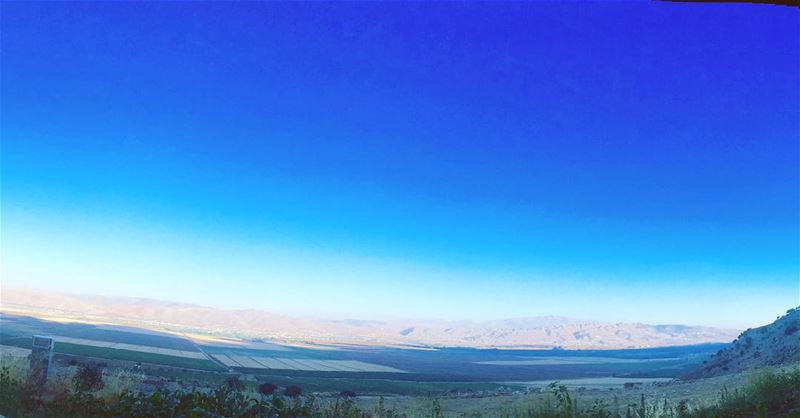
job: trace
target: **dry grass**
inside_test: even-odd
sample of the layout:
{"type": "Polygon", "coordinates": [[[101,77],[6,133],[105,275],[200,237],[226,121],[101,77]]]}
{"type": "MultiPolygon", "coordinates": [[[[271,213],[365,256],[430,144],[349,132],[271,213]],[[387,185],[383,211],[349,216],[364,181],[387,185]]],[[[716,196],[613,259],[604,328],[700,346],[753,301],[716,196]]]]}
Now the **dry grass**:
{"type": "Polygon", "coordinates": [[[117,400],[124,392],[133,392],[137,386],[145,379],[145,373],[128,370],[118,369],[108,373],[104,373],[103,378],[104,385],[97,393],[98,397],[107,401],[117,400]]]}
{"type": "Polygon", "coordinates": [[[22,381],[27,379],[29,368],[29,361],[27,357],[22,357],[15,354],[2,353],[0,356],[0,368],[7,368],[11,378],[22,381]]]}
{"type": "Polygon", "coordinates": [[[31,353],[30,349],[23,348],[11,346],[0,345],[0,356],[6,355],[10,356],[23,357],[27,357],[31,353]]]}

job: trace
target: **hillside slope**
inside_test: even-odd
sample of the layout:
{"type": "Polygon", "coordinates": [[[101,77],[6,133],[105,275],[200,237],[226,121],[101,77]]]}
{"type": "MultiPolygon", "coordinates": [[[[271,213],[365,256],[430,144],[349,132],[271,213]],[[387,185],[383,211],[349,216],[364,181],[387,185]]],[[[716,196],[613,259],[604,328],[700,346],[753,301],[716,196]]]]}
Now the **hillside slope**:
{"type": "Polygon", "coordinates": [[[773,366],[800,362],[800,308],[789,309],[786,314],[770,324],[758,328],[746,330],[736,339],[730,347],[722,350],[715,354],[698,369],[688,374],[683,378],[691,379],[711,377],[754,369],[766,366],[773,366]]]}

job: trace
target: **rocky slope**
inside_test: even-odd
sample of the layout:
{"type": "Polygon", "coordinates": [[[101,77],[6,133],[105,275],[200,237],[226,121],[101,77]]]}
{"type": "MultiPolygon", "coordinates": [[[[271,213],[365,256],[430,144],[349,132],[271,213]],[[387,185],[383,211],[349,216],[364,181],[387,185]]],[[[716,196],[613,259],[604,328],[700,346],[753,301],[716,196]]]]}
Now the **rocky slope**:
{"type": "Polygon", "coordinates": [[[251,338],[263,338],[281,342],[297,342],[380,345],[473,347],[524,348],[611,349],[687,345],[729,341],[739,333],[733,330],[677,325],[651,325],[635,323],[606,323],[558,317],[520,318],[486,322],[405,320],[382,321],[370,320],[336,320],[290,317],[258,310],[225,310],[193,305],[132,298],[114,298],[56,293],[14,288],[3,288],[0,297],[4,310],[17,309],[57,316],[161,328],[198,331],[221,335],[251,338]]]}
{"type": "Polygon", "coordinates": [[[787,311],[786,315],[778,318],[775,322],[758,328],[746,330],[737,338],[729,348],[721,350],[699,368],[688,374],[684,377],[690,379],[711,377],[763,367],[795,363],[800,362],[800,307],[787,311]]]}

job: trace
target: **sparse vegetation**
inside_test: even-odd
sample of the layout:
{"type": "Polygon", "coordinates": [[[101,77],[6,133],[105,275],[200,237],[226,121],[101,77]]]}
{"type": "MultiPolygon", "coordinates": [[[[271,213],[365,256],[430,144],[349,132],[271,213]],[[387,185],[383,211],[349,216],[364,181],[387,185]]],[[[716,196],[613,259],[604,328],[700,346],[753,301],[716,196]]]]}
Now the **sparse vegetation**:
{"type": "Polygon", "coordinates": [[[355,406],[350,396],[328,404],[320,403],[314,395],[302,396],[302,388],[295,386],[286,387],[284,393],[289,399],[273,393],[268,397],[266,392],[274,392],[275,386],[267,383],[260,386],[261,397],[253,397],[239,379],[231,378],[214,390],[172,390],[160,388],[148,393],[134,392],[132,387],[108,382],[117,382],[121,376],[115,375],[103,375],[97,366],[81,366],[71,381],[58,380],[53,384],[48,384],[48,390],[42,393],[29,384],[27,376],[14,374],[11,368],[5,365],[0,369],[0,414],[9,417],[113,417],[118,416],[136,418],[187,416],[196,417],[321,417],[340,418],[391,417],[401,416],[397,411],[383,407],[375,411],[366,411],[355,406]],[[108,393],[107,388],[118,388],[118,393],[108,393]]]}
{"type": "Polygon", "coordinates": [[[692,416],[700,418],[713,417],[765,417],[800,416],[800,368],[788,371],[776,372],[767,370],[762,372],[753,379],[748,387],[741,391],[736,390],[731,392],[724,388],[720,394],[720,400],[716,405],[695,411],[692,416]]]}
{"type": "Polygon", "coordinates": [[[676,403],[671,403],[665,399],[661,402],[647,400],[643,394],[638,402],[621,407],[617,405],[613,407],[602,400],[595,400],[591,403],[583,405],[571,396],[566,387],[556,382],[547,387],[553,397],[545,402],[532,406],[526,410],[507,411],[504,416],[510,418],[612,418],[708,418],[789,417],[800,416],[800,369],[779,372],[765,371],[755,376],[746,388],[732,392],[724,388],[720,391],[718,400],[714,405],[692,409],[688,405],[686,400],[681,400],[676,403]]]}
{"type": "MultiPolygon", "coordinates": [[[[441,418],[448,416],[438,398],[432,398],[421,415],[407,415],[393,408],[387,408],[382,398],[374,408],[363,408],[355,405],[353,392],[345,389],[335,401],[322,401],[313,395],[303,395],[300,386],[284,387],[283,396],[277,394],[275,385],[265,383],[258,386],[258,394],[249,391],[239,379],[229,379],[214,390],[172,390],[160,388],[149,393],[135,392],[131,383],[141,376],[128,374],[98,374],[98,367],[80,366],[71,381],[54,379],[43,394],[37,391],[26,381],[25,375],[5,364],[0,370],[0,414],[10,417],[109,417],[114,416],[137,417],[161,417],[182,416],[205,417],[221,416],[232,417],[285,417],[386,418],[418,416],[441,418]]],[[[548,386],[549,397],[543,401],[532,402],[526,409],[503,412],[504,417],[537,418],[700,418],[723,417],[770,417],[797,416],[800,412],[800,368],[786,371],[765,371],[755,376],[749,385],[741,390],[721,389],[717,403],[711,406],[691,408],[684,399],[677,402],[649,400],[642,395],[638,402],[627,405],[611,405],[604,400],[580,401],[572,395],[566,386],[555,382],[548,386]]],[[[479,410],[470,416],[483,416],[479,410]]]]}
{"type": "Polygon", "coordinates": [[[74,383],[77,389],[81,391],[89,391],[103,388],[102,370],[99,365],[89,364],[80,366],[74,378],[74,383]]]}
{"type": "Polygon", "coordinates": [[[234,376],[235,377],[230,377],[226,379],[226,386],[230,389],[236,391],[240,391],[244,389],[245,385],[241,382],[239,378],[234,376]]]}

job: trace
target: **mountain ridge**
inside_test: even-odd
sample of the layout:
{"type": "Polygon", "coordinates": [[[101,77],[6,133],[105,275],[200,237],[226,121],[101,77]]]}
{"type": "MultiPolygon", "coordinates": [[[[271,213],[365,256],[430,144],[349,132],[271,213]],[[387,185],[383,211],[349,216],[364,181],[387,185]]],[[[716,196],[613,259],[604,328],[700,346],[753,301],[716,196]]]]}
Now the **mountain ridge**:
{"type": "Polygon", "coordinates": [[[16,307],[38,312],[44,310],[71,317],[88,317],[113,321],[132,321],[157,327],[243,338],[267,339],[279,342],[306,342],[322,344],[346,344],[424,346],[432,347],[604,349],[638,348],[730,342],[740,332],[733,330],[672,324],[610,323],[556,316],[511,318],[503,320],[476,321],[325,319],[288,316],[256,309],[240,309],[226,310],[184,303],[145,298],[108,297],[92,295],[79,295],[3,286],[0,296],[0,305],[6,309],[16,307]]]}

